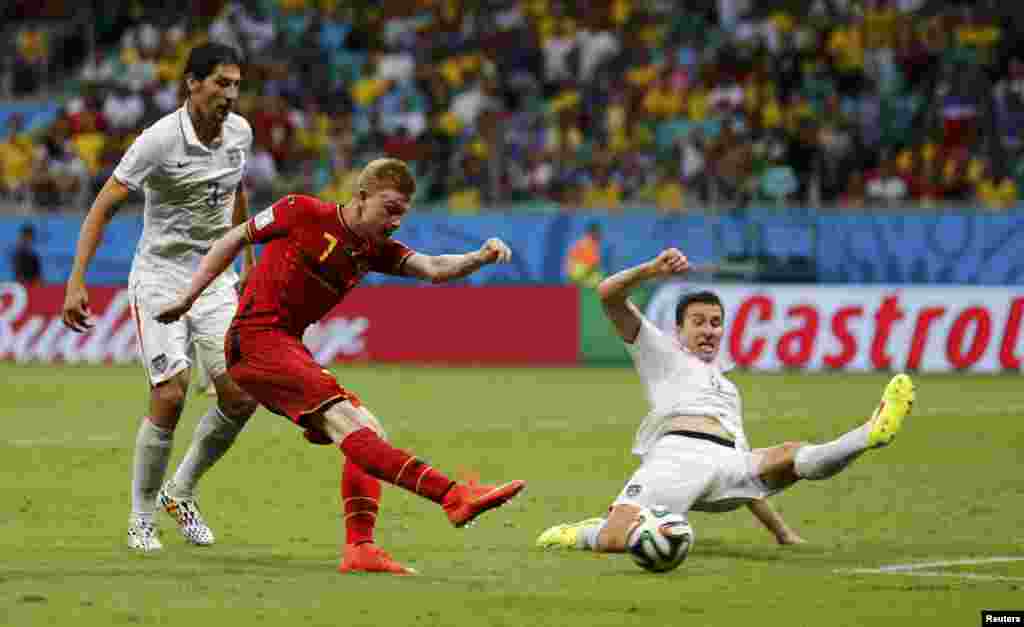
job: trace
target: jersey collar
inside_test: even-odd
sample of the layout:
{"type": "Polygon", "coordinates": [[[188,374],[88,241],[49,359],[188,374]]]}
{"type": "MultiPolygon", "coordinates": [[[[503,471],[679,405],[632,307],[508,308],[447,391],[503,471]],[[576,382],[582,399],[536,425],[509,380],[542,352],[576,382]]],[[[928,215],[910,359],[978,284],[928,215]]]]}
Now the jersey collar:
{"type": "MultiPolygon", "coordinates": [[[[179,122],[183,136],[187,145],[207,153],[214,152],[211,148],[200,141],[193,124],[191,117],[188,112],[188,101],[179,109],[179,122]]],[[[223,127],[222,125],[221,134],[218,140],[223,142],[223,127]]]]}
{"type": "Polygon", "coordinates": [[[341,203],[336,203],[336,211],[338,219],[344,229],[352,236],[355,241],[364,251],[370,249],[371,243],[368,239],[361,236],[352,229],[347,223],[343,215],[341,203]]]}

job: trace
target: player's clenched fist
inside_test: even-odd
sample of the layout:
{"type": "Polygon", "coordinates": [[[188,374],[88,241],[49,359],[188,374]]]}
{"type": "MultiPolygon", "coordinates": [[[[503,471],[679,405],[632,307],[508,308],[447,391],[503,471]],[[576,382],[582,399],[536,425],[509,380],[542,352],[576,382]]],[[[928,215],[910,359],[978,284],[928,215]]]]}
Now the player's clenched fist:
{"type": "Polygon", "coordinates": [[[655,275],[662,276],[683,273],[690,269],[690,264],[686,256],[680,252],[677,248],[668,248],[663,251],[654,259],[650,262],[652,271],[655,275]]]}
{"type": "Polygon", "coordinates": [[[486,263],[507,263],[511,257],[511,250],[500,238],[489,238],[483,245],[480,250],[486,263]]]}
{"type": "Polygon", "coordinates": [[[76,332],[85,332],[92,328],[93,324],[90,320],[89,298],[86,288],[82,285],[69,282],[65,296],[62,313],[62,318],[65,325],[76,332]]]}

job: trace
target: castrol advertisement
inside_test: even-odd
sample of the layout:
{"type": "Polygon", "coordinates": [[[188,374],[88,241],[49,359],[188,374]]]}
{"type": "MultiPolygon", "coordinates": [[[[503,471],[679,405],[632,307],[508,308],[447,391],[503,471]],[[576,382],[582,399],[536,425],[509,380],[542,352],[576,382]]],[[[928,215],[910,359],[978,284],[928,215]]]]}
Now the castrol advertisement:
{"type": "Polygon", "coordinates": [[[1024,352],[1024,289],[993,287],[953,287],[774,285],[711,285],[668,283],[656,289],[645,311],[660,328],[668,330],[674,328],[676,304],[686,292],[708,289],[718,294],[726,309],[726,322],[722,345],[723,356],[741,368],[770,371],[788,369],[860,371],[987,372],[1020,371],[1024,352]]]}

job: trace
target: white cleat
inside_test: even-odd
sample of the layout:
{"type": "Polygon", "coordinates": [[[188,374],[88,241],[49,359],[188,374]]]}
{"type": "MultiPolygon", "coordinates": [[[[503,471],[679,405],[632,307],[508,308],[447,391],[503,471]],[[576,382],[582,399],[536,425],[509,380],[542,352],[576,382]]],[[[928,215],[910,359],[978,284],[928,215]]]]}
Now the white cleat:
{"type": "Polygon", "coordinates": [[[133,518],[130,522],[128,533],[128,544],[129,548],[146,552],[150,552],[162,550],[163,546],[157,535],[156,529],[154,523],[150,520],[146,520],[139,518],[133,518]]]}
{"type": "Polygon", "coordinates": [[[176,498],[169,495],[166,484],[160,491],[158,498],[158,503],[176,522],[180,531],[186,542],[199,546],[208,546],[214,544],[216,538],[202,516],[195,498],[176,498]]]}

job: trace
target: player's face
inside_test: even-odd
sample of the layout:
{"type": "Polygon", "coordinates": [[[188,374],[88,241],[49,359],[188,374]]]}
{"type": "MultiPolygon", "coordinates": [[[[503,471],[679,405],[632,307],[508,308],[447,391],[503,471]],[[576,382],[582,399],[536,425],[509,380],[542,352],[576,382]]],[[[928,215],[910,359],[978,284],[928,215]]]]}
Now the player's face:
{"type": "Polygon", "coordinates": [[[682,324],[679,328],[680,339],[686,348],[703,360],[709,362],[714,360],[718,353],[724,331],[724,314],[720,306],[707,303],[691,303],[686,309],[682,324]]]}
{"type": "Polygon", "coordinates": [[[222,124],[233,109],[238,99],[241,77],[241,71],[238,65],[230,64],[219,64],[206,78],[200,81],[192,79],[188,81],[190,100],[202,118],[222,124]]]}
{"type": "Polygon", "coordinates": [[[363,229],[371,239],[382,240],[388,238],[400,227],[402,221],[410,206],[410,198],[397,190],[384,188],[371,194],[364,192],[364,208],[362,217],[363,229]]]}

